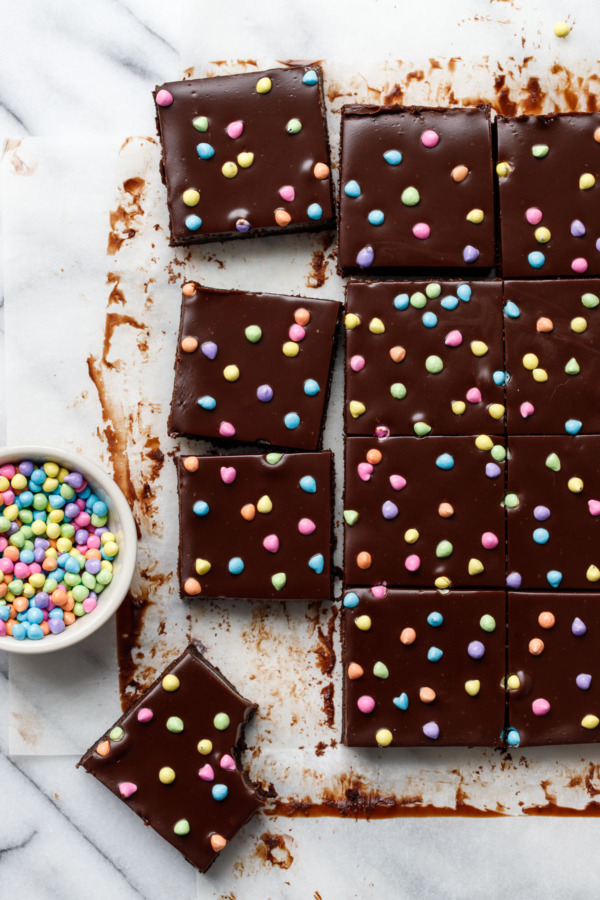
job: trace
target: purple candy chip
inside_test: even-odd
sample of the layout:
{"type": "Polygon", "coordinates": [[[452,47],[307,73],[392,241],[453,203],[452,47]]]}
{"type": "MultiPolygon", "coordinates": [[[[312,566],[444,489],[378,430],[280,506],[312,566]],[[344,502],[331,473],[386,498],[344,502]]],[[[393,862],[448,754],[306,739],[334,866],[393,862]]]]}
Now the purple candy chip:
{"type": "Polygon", "coordinates": [[[534,512],[534,516],[536,520],[541,521],[545,521],[550,517],[551,513],[549,508],[545,506],[541,505],[535,507],[534,512]]]}
{"type": "Polygon", "coordinates": [[[575,636],[582,636],[586,634],[587,629],[583,621],[577,616],[573,621],[571,626],[572,632],[575,636]]]}
{"type": "Polygon", "coordinates": [[[593,677],[589,674],[582,673],[576,676],[576,686],[582,690],[588,690],[591,684],[592,678],[593,677]]]}
{"type": "Polygon", "coordinates": [[[273,390],[271,386],[267,384],[263,384],[258,387],[256,392],[258,400],[262,402],[270,402],[273,397],[273,390]]]}
{"type": "Polygon", "coordinates": [[[485,648],[484,644],[480,641],[475,640],[469,643],[467,650],[470,657],[474,659],[481,659],[485,654],[485,648]]]}
{"type": "Polygon", "coordinates": [[[501,470],[499,466],[495,463],[487,463],[485,468],[486,476],[490,478],[496,478],[501,474],[501,470]]]}
{"type": "Polygon", "coordinates": [[[50,631],[54,634],[59,634],[65,630],[65,624],[63,620],[58,618],[50,618],[48,621],[48,626],[50,631]]]}
{"type": "Polygon", "coordinates": [[[218,350],[217,344],[211,341],[207,341],[202,343],[201,348],[202,353],[208,358],[212,360],[216,357],[218,350]]]}
{"type": "Polygon", "coordinates": [[[507,587],[514,589],[521,588],[522,578],[519,572],[512,572],[507,575],[506,582],[507,587]]]}
{"type": "Polygon", "coordinates": [[[466,263],[473,263],[478,259],[480,254],[478,249],[471,245],[466,245],[463,251],[463,258],[466,263]]]}
{"type": "Polygon", "coordinates": [[[433,740],[437,740],[439,736],[440,732],[439,727],[436,722],[431,721],[423,725],[423,734],[427,737],[433,740]]]}
{"type": "Polygon", "coordinates": [[[382,506],[382,514],[384,518],[388,520],[396,518],[398,516],[399,512],[397,505],[391,501],[386,501],[382,506]]]}
{"type": "Polygon", "coordinates": [[[361,268],[368,268],[373,264],[374,260],[374,250],[371,245],[367,245],[361,249],[357,255],[356,260],[356,264],[361,268]]]}
{"type": "Polygon", "coordinates": [[[586,233],[586,229],[584,225],[580,220],[576,219],[571,222],[570,230],[573,237],[583,237],[586,233]]]}

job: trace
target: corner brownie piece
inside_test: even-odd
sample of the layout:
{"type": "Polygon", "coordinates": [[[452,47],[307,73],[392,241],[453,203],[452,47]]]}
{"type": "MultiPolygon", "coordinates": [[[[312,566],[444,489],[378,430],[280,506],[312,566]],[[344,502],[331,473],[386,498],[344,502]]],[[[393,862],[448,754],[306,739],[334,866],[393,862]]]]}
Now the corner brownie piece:
{"type": "Polygon", "coordinates": [[[526,746],[546,744],[579,744],[600,742],[600,657],[598,650],[600,643],[600,594],[562,593],[510,593],[508,597],[508,669],[509,727],[506,740],[509,746],[526,746]]]}
{"type": "Polygon", "coordinates": [[[506,365],[509,375],[506,391],[508,434],[600,434],[600,409],[599,396],[600,374],[600,281],[589,280],[508,281],[504,284],[506,365]]]}
{"type": "Polygon", "coordinates": [[[506,631],[504,594],[500,591],[445,592],[387,590],[381,587],[372,590],[350,588],[345,592],[342,625],[344,674],[344,711],[343,740],[346,745],[359,747],[388,746],[499,746],[502,740],[505,712],[505,693],[504,688],[506,631]]]}
{"type": "Polygon", "coordinates": [[[175,378],[169,429],[171,434],[274,445],[307,450],[320,448],[324,415],[328,400],[336,331],[341,305],[335,301],[212,289],[189,282],[184,283],[179,342],[175,365],[175,378]]]}
{"type": "Polygon", "coordinates": [[[502,273],[506,277],[600,275],[600,114],[573,113],[542,116],[497,117],[497,173],[499,189],[502,273]]]}
{"type": "Polygon", "coordinates": [[[276,600],[323,600],[332,597],[332,489],[333,455],[329,450],[318,453],[183,457],[178,463],[180,529],[179,576],[183,596],[276,600]]]}
{"type": "Polygon", "coordinates": [[[341,144],[341,181],[339,211],[339,267],[343,274],[355,272],[392,272],[409,269],[471,269],[488,270],[495,265],[495,233],[490,110],[488,106],[462,109],[432,109],[413,107],[345,106],[342,111],[341,144]]]}
{"type": "Polygon", "coordinates": [[[207,870],[224,847],[262,805],[262,797],[240,769],[239,750],[246,726],[258,707],[239,695],[232,685],[190,645],[94,746],[87,751],[78,764],[95,777],[203,873],[207,870]]]}
{"type": "Polygon", "coordinates": [[[502,285],[498,282],[351,282],[347,285],[345,429],[347,434],[374,435],[379,427],[386,427],[392,435],[477,434],[484,430],[495,435],[503,435],[505,413],[502,314],[502,285]]]}
{"type": "Polygon", "coordinates": [[[528,589],[595,590],[600,579],[600,436],[511,436],[508,440],[508,493],[506,498],[508,553],[507,587],[528,589]]]}
{"type": "Polygon", "coordinates": [[[504,438],[493,441],[489,434],[472,437],[389,438],[380,442],[371,438],[353,437],[346,439],[345,511],[345,584],[369,586],[382,584],[401,587],[458,588],[502,587],[505,577],[504,463],[505,454],[504,438]]]}
{"type": "Polygon", "coordinates": [[[167,189],[172,245],[180,245],[280,233],[321,230],[334,225],[329,153],[320,67],[311,65],[168,83],[155,90],[158,129],[162,145],[162,173],[167,189]]]}

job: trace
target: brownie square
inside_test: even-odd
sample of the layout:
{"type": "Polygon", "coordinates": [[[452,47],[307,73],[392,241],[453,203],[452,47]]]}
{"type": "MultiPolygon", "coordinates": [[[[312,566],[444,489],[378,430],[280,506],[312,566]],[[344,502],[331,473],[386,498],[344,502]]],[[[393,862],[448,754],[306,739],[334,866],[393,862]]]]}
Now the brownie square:
{"type": "Polygon", "coordinates": [[[600,275],[600,114],[573,113],[542,116],[497,117],[497,173],[499,192],[502,272],[505,277],[600,275]]]}
{"type": "Polygon", "coordinates": [[[333,456],[329,450],[318,453],[183,457],[178,464],[180,531],[179,576],[183,596],[277,600],[325,600],[332,596],[332,488],[333,456]]]}
{"type": "Polygon", "coordinates": [[[600,594],[564,593],[512,593],[508,593],[508,666],[509,728],[506,739],[509,746],[527,746],[545,744],[580,744],[600,741],[600,691],[600,594]]]}
{"type": "Polygon", "coordinates": [[[78,764],[87,770],[203,873],[208,869],[220,851],[262,805],[262,798],[240,768],[239,755],[245,728],[258,707],[244,699],[227,680],[190,645],[94,746],[88,750],[78,764]]]}
{"type": "Polygon", "coordinates": [[[169,427],[170,434],[268,444],[314,451],[320,447],[323,423],[329,392],[335,337],[341,304],[334,301],[211,289],[189,282],[184,285],[179,342],[175,365],[175,379],[169,427]]]}
{"type": "Polygon", "coordinates": [[[488,106],[463,109],[438,109],[367,106],[347,106],[342,109],[338,263],[343,274],[354,272],[391,272],[410,269],[470,269],[489,270],[495,263],[495,234],[490,111],[488,106]]]}
{"type": "Polygon", "coordinates": [[[322,230],[334,225],[329,153],[320,67],[312,65],[168,83],[155,90],[158,129],[162,145],[162,173],[166,185],[172,245],[179,245],[279,233],[322,230]]]}
{"type": "Polygon", "coordinates": [[[351,437],[346,440],[345,511],[345,584],[371,586],[383,583],[399,587],[460,588],[502,587],[505,579],[504,463],[505,453],[504,438],[493,441],[489,435],[480,435],[476,438],[463,436],[417,438],[397,437],[378,442],[374,438],[351,437]]]}
{"type": "Polygon", "coordinates": [[[343,741],[350,746],[500,746],[502,739],[505,714],[505,692],[502,686],[505,673],[506,621],[504,592],[498,591],[448,592],[350,589],[345,592],[342,625],[344,675],[344,708],[343,741]]]}
{"type": "Polygon", "coordinates": [[[544,590],[595,590],[600,579],[600,436],[510,436],[508,442],[509,454],[507,508],[508,570],[507,583],[510,588],[544,590]]]}
{"type": "Polygon", "coordinates": [[[502,285],[498,282],[351,282],[347,286],[345,428],[348,435],[375,435],[378,428],[387,428],[392,435],[461,434],[476,435],[483,431],[496,435],[503,435],[505,411],[502,312],[502,285]]]}
{"type": "Polygon", "coordinates": [[[508,434],[600,434],[600,405],[599,401],[600,371],[600,281],[584,280],[504,282],[506,366],[510,376],[506,388],[508,434]]]}

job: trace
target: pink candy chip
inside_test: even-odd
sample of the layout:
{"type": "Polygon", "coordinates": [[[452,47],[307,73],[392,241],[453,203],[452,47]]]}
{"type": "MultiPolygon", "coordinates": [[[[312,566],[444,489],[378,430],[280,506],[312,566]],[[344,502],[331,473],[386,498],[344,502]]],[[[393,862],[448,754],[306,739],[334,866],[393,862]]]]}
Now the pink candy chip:
{"type": "Polygon", "coordinates": [[[231,422],[222,421],[219,427],[219,433],[224,437],[233,437],[235,434],[235,428],[231,422]]]}
{"type": "Polygon", "coordinates": [[[447,346],[454,347],[461,346],[463,339],[461,332],[457,330],[452,330],[454,331],[449,332],[445,339],[445,343],[447,346]]]}
{"type": "Polygon", "coordinates": [[[242,133],[244,129],[243,121],[237,120],[228,124],[226,130],[228,135],[231,139],[235,139],[239,137],[242,133]]]}
{"type": "Polygon", "coordinates": [[[90,613],[96,608],[97,602],[95,598],[91,597],[87,597],[83,602],[83,608],[86,613],[90,613]]]}
{"type": "Polygon", "coordinates": [[[235,771],[235,767],[236,768],[234,759],[228,754],[226,754],[221,757],[219,764],[221,768],[230,771],[235,771]]]}
{"type": "Polygon", "coordinates": [[[423,145],[429,148],[435,147],[438,143],[440,139],[439,134],[435,131],[430,129],[425,131],[422,135],[421,138],[423,145]]]}
{"type": "Polygon", "coordinates": [[[386,597],[387,593],[387,589],[386,585],[383,584],[379,585],[373,585],[371,589],[371,594],[377,599],[382,599],[386,597]]]}
{"type": "Polygon", "coordinates": [[[468,390],[466,394],[466,398],[468,402],[473,403],[477,403],[481,402],[482,398],[481,391],[475,387],[468,390]]]}
{"type": "Polygon", "coordinates": [[[359,710],[363,713],[368,714],[374,710],[375,706],[375,700],[371,696],[365,695],[359,698],[357,702],[357,706],[359,710]]]}
{"type": "Polygon", "coordinates": [[[153,711],[148,708],[144,707],[138,711],[137,716],[137,720],[142,723],[146,723],[152,720],[154,716],[153,711]]]}
{"type": "Polygon", "coordinates": [[[550,711],[551,705],[547,700],[542,698],[538,698],[532,702],[532,709],[533,713],[537,716],[544,716],[550,711]]]}
{"type": "Polygon", "coordinates": [[[414,225],[412,229],[413,235],[417,238],[422,240],[427,239],[430,235],[431,231],[430,226],[426,223],[421,222],[414,225]]]}
{"type": "Polygon", "coordinates": [[[172,94],[168,90],[162,89],[157,92],[156,97],[156,104],[162,107],[167,107],[172,104],[174,99],[172,94]]]}
{"type": "Polygon", "coordinates": [[[600,501],[594,499],[588,501],[588,507],[589,513],[593,516],[600,516],[600,501]]]}
{"type": "Polygon", "coordinates": [[[525,216],[528,223],[532,225],[537,225],[541,221],[542,217],[542,213],[540,209],[535,207],[531,207],[526,210],[525,216]]]}
{"type": "Polygon", "coordinates": [[[289,337],[291,341],[299,342],[303,340],[306,334],[304,327],[298,324],[293,324],[289,330],[289,337]]]}
{"type": "Polygon", "coordinates": [[[278,551],[279,547],[279,538],[274,534],[270,534],[265,537],[263,541],[263,546],[268,552],[274,553],[278,551]]]}
{"type": "Polygon", "coordinates": [[[119,784],[119,791],[122,797],[127,798],[134,794],[137,790],[137,785],[131,782],[123,782],[119,784]]]}
{"type": "Polygon", "coordinates": [[[579,257],[581,258],[576,258],[572,261],[571,266],[572,270],[577,273],[582,273],[586,272],[588,267],[588,263],[586,259],[579,257]]]}
{"type": "Polygon", "coordinates": [[[406,479],[400,475],[395,474],[390,476],[389,480],[391,486],[394,490],[399,491],[405,487],[406,483],[406,479]]]}
{"type": "Polygon", "coordinates": [[[207,781],[213,781],[215,777],[214,770],[210,764],[206,764],[198,771],[198,775],[202,780],[207,781]]]}
{"type": "Polygon", "coordinates": [[[223,482],[226,484],[230,484],[234,482],[236,478],[237,474],[235,467],[226,467],[222,466],[220,470],[220,474],[223,482]]]}
{"type": "Polygon", "coordinates": [[[359,477],[365,482],[370,480],[371,475],[373,471],[373,465],[369,463],[365,462],[359,463],[357,468],[359,477]]]}
{"type": "Polygon", "coordinates": [[[412,572],[416,572],[420,567],[421,561],[419,555],[413,554],[407,557],[405,561],[405,567],[408,571],[412,572]]]}
{"type": "Polygon", "coordinates": [[[279,194],[284,201],[292,202],[295,198],[295,190],[293,186],[289,185],[286,185],[279,189],[279,194]]]}
{"type": "Polygon", "coordinates": [[[486,549],[492,549],[497,548],[499,541],[498,537],[494,533],[490,532],[486,532],[482,534],[481,541],[482,546],[486,549]]]}
{"type": "Polygon", "coordinates": [[[353,371],[357,372],[363,369],[365,365],[365,361],[364,356],[356,355],[351,358],[350,362],[350,366],[353,371]]]}
{"type": "Polygon", "coordinates": [[[534,414],[535,408],[531,402],[525,400],[520,406],[520,413],[523,418],[526,418],[534,414]]]}
{"type": "Polygon", "coordinates": [[[310,535],[315,531],[316,527],[315,523],[311,519],[307,518],[302,518],[298,523],[298,530],[301,534],[306,535],[310,535]]]}

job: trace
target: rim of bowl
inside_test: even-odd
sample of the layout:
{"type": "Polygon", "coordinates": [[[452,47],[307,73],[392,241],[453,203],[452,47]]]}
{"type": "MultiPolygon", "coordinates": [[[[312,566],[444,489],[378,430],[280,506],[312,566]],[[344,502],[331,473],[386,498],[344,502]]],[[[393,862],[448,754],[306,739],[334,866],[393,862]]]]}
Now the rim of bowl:
{"type": "Polygon", "coordinates": [[[12,653],[31,655],[53,652],[73,646],[91,635],[104,625],[119,608],[129,589],[135,570],[137,558],[137,528],[130,506],[123,493],[114,480],[96,463],[76,452],[51,446],[30,444],[4,447],[0,448],[0,465],[21,460],[48,461],[62,464],[74,471],[80,471],[88,481],[99,488],[107,495],[114,513],[120,521],[123,534],[122,546],[119,550],[121,569],[118,576],[101,595],[102,599],[93,611],[66,628],[61,634],[48,636],[38,641],[25,639],[21,641],[4,636],[0,638],[0,650],[12,653]],[[109,589],[110,593],[104,602],[105,594],[109,589]]]}

